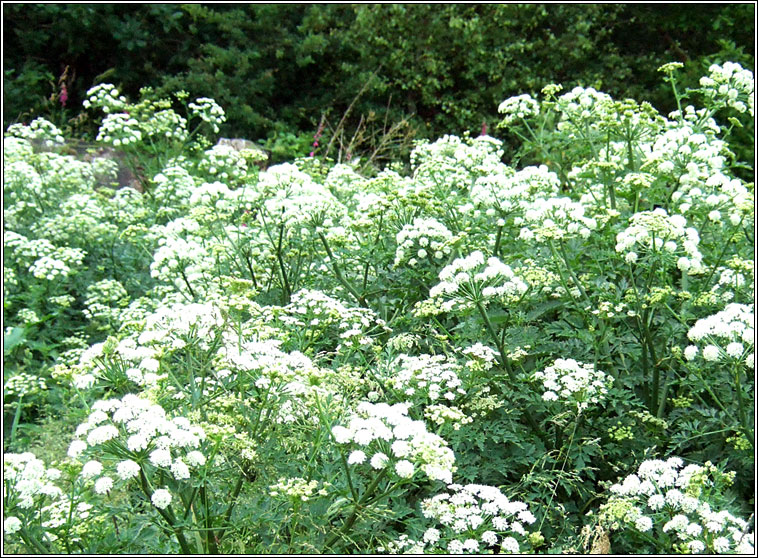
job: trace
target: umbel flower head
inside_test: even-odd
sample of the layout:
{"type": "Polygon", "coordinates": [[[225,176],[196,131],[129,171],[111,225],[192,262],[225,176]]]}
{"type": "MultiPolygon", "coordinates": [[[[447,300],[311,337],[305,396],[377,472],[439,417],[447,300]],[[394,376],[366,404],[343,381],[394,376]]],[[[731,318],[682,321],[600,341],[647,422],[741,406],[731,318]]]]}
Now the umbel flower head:
{"type": "Polygon", "coordinates": [[[484,302],[490,299],[499,299],[506,303],[518,300],[528,289],[527,284],[520,278],[516,276],[510,267],[495,257],[489,257],[485,263],[483,252],[475,251],[465,258],[457,258],[440,272],[440,282],[430,290],[430,298],[442,298],[448,300],[441,304],[442,311],[448,311],[467,308],[477,303],[484,302]]]}
{"type": "Polygon", "coordinates": [[[626,530],[645,534],[647,541],[651,537],[672,542],[671,551],[683,553],[721,553],[754,554],[754,533],[749,531],[749,524],[725,510],[716,510],[707,498],[714,488],[732,475],[722,473],[709,462],[702,466],[695,464],[685,465],[681,458],[673,457],[665,461],[656,459],[643,462],[635,473],[628,476],[610,488],[611,495],[607,503],[601,507],[600,520],[614,530],[626,530]]]}
{"type": "Polygon", "coordinates": [[[545,391],[542,396],[545,401],[560,401],[566,404],[575,405],[579,411],[586,409],[591,404],[597,404],[605,397],[611,378],[603,372],[595,369],[594,365],[581,363],[573,359],[563,359],[559,358],[550,366],[533,374],[536,379],[542,380],[545,391]]]}
{"type": "Polygon", "coordinates": [[[360,448],[350,454],[348,461],[352,464],[364,464],[367,459],[373,468],[391,467],[395,474],[402,479],[411,479],[419,468],[429,479],[451,482],[454,468],[455,457],[445,440],[427,430],[426,424],[422,421],[411,419],[408,415],[409,404],[399,403],[391,406],[385,403],[374,404],[362,401],[345,427],[340,425],[333,427],[332,434],[336,442],[341,445],[350,445],[360,448]],[[369,453],[374,455],[368,458],[369,453]]]}

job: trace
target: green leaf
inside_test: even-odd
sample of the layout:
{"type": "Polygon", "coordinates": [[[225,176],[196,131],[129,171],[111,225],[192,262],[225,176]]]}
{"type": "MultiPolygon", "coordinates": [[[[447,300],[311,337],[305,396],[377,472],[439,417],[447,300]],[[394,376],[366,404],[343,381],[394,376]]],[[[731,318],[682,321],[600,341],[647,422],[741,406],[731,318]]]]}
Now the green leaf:
{"type": "Polygon", "coordinates": [[[17,346],[23,343],[26,339],[25,332],[25,328],[21,327],[14,327],[9,332],[4,334],[3,349],[4,347],[4,354],[8,354],[17,346]]]}

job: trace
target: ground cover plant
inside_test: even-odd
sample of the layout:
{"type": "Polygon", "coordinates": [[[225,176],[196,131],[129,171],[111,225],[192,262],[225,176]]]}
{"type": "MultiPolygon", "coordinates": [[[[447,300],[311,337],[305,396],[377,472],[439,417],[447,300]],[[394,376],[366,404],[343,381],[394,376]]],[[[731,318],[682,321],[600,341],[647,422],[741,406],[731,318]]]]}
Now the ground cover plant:
{"type": "Polygon", "coordinates": [[[753,553],[754,545],[754,188],[734,173],[751,165],[730,152],[730,137],[740,126],[753,133],[754,74],[732,62],[710,65],[696,90],[678,87],[678,62],[659,68],[679,109],[663,116],[647,102],[614,98],[593,88],[546,86],[540,96],[520,95],[502,101],[497,134],[521,145],[514,157],[504,162],[503,139],[452,135],[417,143],[408,162],[396,161],[379,170],[311,156],[261,169],[259,152],[214,144],[226,113],[214,100],[180,92],[165,98],[148,89],[131,102],[112,85],[100,84],[87,92],[86,109],[101,122],[96,141],[120,152],[139,178],[139,188],[114,188],[118,163],[98,152],[85,159],[68,154],[61,130],[44,118],[8,127],[4,139],[4,541],[6,552],[49,553],[658,553],[753,553]]]}

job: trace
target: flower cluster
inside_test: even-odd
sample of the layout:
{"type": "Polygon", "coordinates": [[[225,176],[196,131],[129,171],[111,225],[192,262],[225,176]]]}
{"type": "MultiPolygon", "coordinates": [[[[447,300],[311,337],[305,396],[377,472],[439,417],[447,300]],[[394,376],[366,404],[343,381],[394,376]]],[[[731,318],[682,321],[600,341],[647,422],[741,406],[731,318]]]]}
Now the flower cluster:
{"type": "MultiPolygon", "coordinates": [[[[68,452],[69,457],[78,460],[84,455],[94,458],[84,463],[80,475],[85,481],[94,479],[94,491],[100,494],[108,493],[114,485],[113,475],[125,482],[147,471],[147,464],[168,474],[178,481],[189,479],[191,475],[190,468],[197,468],[206,464],[206,456],[198,450],[205,437],[204,430],[183,417],[169,418],[162,407],[146,399],[133,394],[128,394],[121,399],[99,400],[92,405],[92,410],[86,421],[76,429],[76,439],[71,442],[68,452]],[[111,461],[113,457],[121,457],[113,471],[103,475],[105,469],[102,461],[111,461]]],[[[152,495],[153,504],[160,508],[166,507],[171,501],[171,496],[166,489],[158,489],[152,495]]]]}
{"type": "Polygon", "coordinates": [[[394,262],[395,266],[407,265],[411,267],[416,267],[421,263],[432,263],[439,262],[451,252],[451,244],[454,239],[452,234],[445,225],[432,218],[415,218],[412,224],[406,224],[396,235],[397,247],[394,262]]]}
{"type": "Polygon", "coordinates": [[[107,116],[103,121],[99,129],[96,140],[116,147],[125,147],[140,142],[142,138],[139,122],[125,113],[115,113],[107,116]]]}
{"type": "Polygon", "coordinates": [[[151,115],[149,119],[142,123],[141,127],[146,136],[153,137],[157,139],[165,139],[178,142],[184,142],[188,137],[187,124],[187,120],[171,109],[165,109],[156,112],[151,115]]]}
{"type": "Polygon", "coordinates": [[[34,376],[25,372],[19,372],[6,380],[3,386],[3,393],[6,400],[15,396],[20,398],[38,393],[47,389],[47,385],[45,379],[41,377],[34,376]]]}
{"type": "Polygon", "coordinates": [[[543,196],[553,197],[559,193],[560,181],[557,175],[544,165],[526,167],[516,172],[506,167],[506,172],[494,173],[477,179],[470,193],[472,201],[478,205],[489,209],[487,215],[493,209],[502,214],[507,214],[519,208],[522,204],[543,196]]]}
{"type": "Polygon", "coordinates": [[[420,397],[423,401],[436,402],[441,399],[451,402],[461,395],[465,395],[465,390],[461,388],[462,382],[459,377],[460,366],[443,355],[428,355],[412,356],[401,354],[389,364],[387,374],[387,384],[405,395],[416,400],[420,397]]]}
{"type": "Polygon", "coordinates": [[[3,473],[4,489],[4,501],[6,513],[16,508],[23,510],[31,510],[39,505],[47,498],[54,500],[62,496],[62,490],[54,483],[61,477],[61,472],[54,468],[46,468],[44,463],[30,452],[20,454],[5,453],[3,457],[4,461],[3,473]]]}
{"type": "Polygon", "coordinates": [[[389,469],[401,479],[412,479],[418,468],[430,479],[450,483],[455,469],[455,456],[442,438],[428,431],[424,422],[408,418],[408,404],[398,403],[391,406],[385,403],[374,404],[362,401],[346,426],[337,425],[332,428],[332,434],[336,442],[341,445],[349,444],[359,448],[351,452],[348,458],[348,464],[362,464],[367,461],[373,469],[389,469]]]}
{"type": "Polygon", "coordinates": [[[547,401],[561,401],[576,407],[580,413],[591,404],[598,404],[604,397],[607,392],[611,378],[603,372],[595,369],[594,365],[581,363],[573,359],[559,359],[550,366],[534,374],[535,379],[541,380],[545,389],[542,398],[547,401]]]}
{"type": "Polygon", "coordinates": [[[754,114],[754,77],[752,72],[733,62],[726,62],[722,65],[714,64],[709,67],[709,75],[701,78],[700,83],[703,92],[707,99],[719,101],[741,113],[747,110],[752,118],[754,114]]]}
{"type": "Polygon", "coordinates": [[[686,227],[686,219],[680,215],[669,215],[664,208],[656,208],[656,210],[639,212],[631,216],[629,226],[623,231],[617,234],[616,252],[625,253],[625,260],[630,263],[636,262],[639,256],[638,251],[644,254],[662,254],[673,260],[678,254],[677,264],[678,268],[691,274],[700,273],[703,269],[702,256],[698,248],[700,239],[697,230],[692,227],[686,227]]]}
{"type": "MultiPolygon", "coordinates": [[[[747,305],[732,303],[727,305],[725,309],[713,315],[698,320],[688,332],[687,337],[695,343],[704,344],[702,348],[702,358],[707,362],[722,361],[744,361],[746,366],[750,368],[754,368],[754,354],[755,322],[753,305],[747,305]]],[[[684,351],[685,359],[693,361],[701,351],[697,345],[689,345],[684,351]]]]}
{"type": "Polygon", "coordinates": [[[45,255],[38,259],[30,265],[29,271],[35,278],[49,281],[53,281],[59,278],[65,278],[72,274],[73,268],[81,266],[86,253],[82,250],[74,248],[64,247],[56,249],[48,255],[45,255]]]}
{"type": "Polygon", "coordinates": [[[507,126],[518,119],[522,120],[530,117],[539,114],[540,110],[539,103],[526,93],[522,95],[511,97],[502,102],[497,109],[499,113],[505,114],[505,115],[499,126],[507,126]]]}
{"type": "Polygon", "coordinates": [[[177,165],[173,165],[165,168],[153,178],[154,189],[153,194],[157,202],[166,210],[173,208],[177,213],[181,210],[182,206],[188,202],[196,186],[195,178],[185,169],[177,165]]]}
{"type": "Polygon", "coordinates": [[[248,166],[244,157],[236,150],[230,146],[226,145],[216,145],[205,152],[203,157],[198,164],[198,171],[206,175],[212,180],[219,180],[230,184],[234,184],[244,179],[247,175],[248,166]]]}
{"type": "Polygon", "coordinates": [[[492,299],[500,299],[506,302],[518,300],[527,291],[528,287],[525,282],[514,274],[511,268],[495,257],[489,257],[485,263],[483,252],[475,251],[463,258],[458,258],[442,270],[439,276],[440,282],[429,291],[432,299],[439,297],[449,299],[441,305],[443,311],[467,308],[474,304],[480,303],[492,299]]]}
{"type": "Polygon", "coordinates": [[[420,541],[409,539],[406,535],[387,545],[387,552],[433,553],[440,552],[455,555],[466,553],[477,554],[495,549],[506,554],[517,554],[528,550],[528,541],[532,540],[524,525],[532,525],[536,519],[525,503],[511,500],[496,487],[476,484],[449,484],[449,491],[422,501],[421,507],[423,516],[436,522],[437,527],[430,527],[425,530],[420,541]]]}
{"type": "Polygon", "coordinates": [[[446,135],[434,142],[420,141],[412,152],[410,158],[411,165],[414,169],[414,178],[424,188],[435,190],[442,186],[441,191],[453,194],[467,189],[476,178],[499,171],[503,166],[500,160],[503,154],[501,140],[485,135],[472,138],[446,135]]]}
{"type": "Polygon", "coordinates": [[[118,90],[111,84],[105,83],[94,86],[86,92],[86,98],[83,102],[84,109],[92,107],[101,108],[107,114],[111,112],[122,110],[126,105],[126,98],[120,94],[118,90]]]}
{"type": "Polygon", "coordinates": [[[128,304],[129,300],[128,293],[121,283],[113,279],[104,279],[88,286],[86,292],[86,297],[84,303],[86,307],[82,313],[89,319],[102,321],[106,323],[119,321],[120,309],[128,304]]]}
{"type": "Polygon", "coordinates": [[[567,120],[558,124],[558,129],[568,129],[579,122],[592,119],[596,116],[603,113],[606,107],[612,103],[611,97],[605,93],[597,91],[593,88],[585,88],[578,86],[557,98],[557,107],[567,120]]]}
{"type": "Polygon", "coordinates": [[[353,307],[318,290],[302,289],[292,295],[290,304],[283,307],[271,307],[269,311],[272,318],[294,329],[298,337],[303,336],[306,345],[314,345],[335,338],[340,340],[336,350],[340,349],[343,343],[351,347],[371,346],[374,342],[372,336],[389,331],[385,323],[370,309],[353,307]]]}
{"type": "Polygon", "coordinates": [[[7,136],[29,140],[33,144],[37,144],[47,148],[64,144],[64,139],[61,130],[52,123],[44,118],[38,117],[31,122],[28,126],[21,124],[14,124],[8,127],[7,132],[7,136]]]}
{"type": "Polygon", "coordinates": [[[226,121],[226,117],[224,111],[213,99],[207,98],[199,98],[188,104],[188,108],[191,110],[193,115],[198,117],[205,122],[209,123],[215,133],[219,133],[219,126],[226,121]]]}
{"type": "Polygon", "coordinates": [[[608,523],[613,530],[625,529],[647,534],[665,540],[671,541],[672,551],[691,553],[725,553],[752,554],[754,550],[754,534],[748,531],[748,524],[725,510],[715,510],[708,500],[717,477],[722,476],[709,462],[705,467],[694,464],[683,466],[683,461],[676,456],[665,460],[649,460],[642,463],[637,472],[610,487],[611,495],[608,501],[601,509],[601,520],[608,523]]]}
{"type": "Polygon", "coordinates": [[[271,220],[275,223],[282,223],[288,227],[303,227],[307,225],[315,226],[316,232],[321,232],[327,228],[336,228],[341,219],[346,215],[347,209],[325,186],[316,182],[307,174],[298,169],[296,165],[287,163],[270,167],[260,174],[258,183],[256,187],[259,193],[267,196],[264,206],[271,220]]]}
{"type": "Polygon", "coordinates": [[[292,499],[305,502],[309,500],[317,491],[319,495],[325,495],[326,491],[323,488],[318,491],[319,482],[315,480],[308,481],[298,476],[293,478],[282,478],[276,483],[269,487],[271,497],[276,497],[282,495],[292,499]]]}
{"type": "Polygon", "coordinates": [[[585,216],[585,206],[568,198],[561,197],[559,198],[538,198],[531,202],[523,203],[524,213],[523,217],[516,220],[516,224],[524,224],[518,237],[524,240],[541,242],[564,239],[579,236],[583,238],[588,238],[593,230],[597,228],[597,219],[585,216]]]}

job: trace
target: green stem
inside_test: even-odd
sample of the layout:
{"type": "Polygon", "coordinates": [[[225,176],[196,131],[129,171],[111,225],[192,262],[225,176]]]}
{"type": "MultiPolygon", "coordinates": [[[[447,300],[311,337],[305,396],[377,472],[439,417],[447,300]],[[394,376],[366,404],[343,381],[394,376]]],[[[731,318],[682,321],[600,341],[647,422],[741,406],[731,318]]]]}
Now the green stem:
{"type": "Polygon", "coordinates": [[[277,260],[279,265],[282,278],[285,298],[285,304],[289,303],[291,299],[291,291],[288,276],[286,272],[284,262],[281,251],[283,241],[284,225],[282,224],[279,228],[279,237],[276,252],[277,260]]]}
{"type": "Polygon", "coordinates": [[[238,479],[233,491],[231,501],[224,515],[224,521],[223,526],[217,533],[217,539],[220,543],[226,531],[226,525],[228,525],[237,499],[241,491],[245,478],[244,474],[241,474],[238,479]]]}
{"type": "MultiPolygon", "coordinates": [[[[567,446],[566,452],[561,469],[561,474],[564,471],[570,452],[581,416],[579,412],[578,412],[570,438],[568,448],[567,446]]],[[[553,500],[557,490],[559,479],[556,479],[551,495],[551,496],[546,509],[550,509],[553,500]]],[[[547,511],[541,521],[538,530],[539,532],[541,530],[545,520],[547,516],[547,511]]]]}
{"type": "MultiPolygon", "coordinates": [[[[484,308],[478,299],[476,303],[477,308],[484,321],[488,331],[491,337],[497,346],[501,362],[511,381],[515,389],[517,378],[510,365],[504,350],[504,344],[500,341],[494,328],[484,308]]],[[[532,430],[543,442],[548,447],[548,436],[539,428],[537,423],[529,410],[524,408],[524,416],[532,430]]]]}
{"type": "Polygon", "coordinates": [[[332,264],[332,268],[337,279],[348,291],[362,307],[368,308],[365,298],[357,293],[357,292],[345,278],[333,254],[324,234],[319,232],[318,235],[323,245],[332,264]]]}
{"type": "Polygon", "coordinates": [[[50,550],[45,548],[35,537],[31,535],[25,527],[20,528],[20,533],[25,542],[30,546],[34,547],[39,554],[50,554],[50,550]]]}
{"type": "Polygon", "coordinates": [[[15,441],[16,434],[20,419],[21,411],[22,411],[23,393],[19,393],[19,399],[15,411],[11,429],[9,446],[13,446],[15,441]]]}
{"type": "Polygon", "coordinates": [[[753,434],[751,433],[747,423],[744,400],[741,386],[740,371],[738,366],[735,364],[733,368],[738,402],[738,414],[740,422],[740,425],[746,437],[754,448],[753,434]]]}
{"type": "Polygon", "coordinates": [[[335,533],[329,538],[325,544],[325,548],[330,548],[355,522],[361,508],[376,489],[379,484],[387,473],[387,468],[385,468],[376,476],[372,482],[366,489],[360,501],[356,503],[351,514],[345,522],[340,530],[335,533]]]}
{"type": "Polygon", "coordinates": [[[206,531],[205,532],[206,544],[207,550],[209,554],[217,554],[219,553],[216,541],[216,537],[213,532],[207,493],[205,483],[200,488],[200,496],[203,507],[203,519],[206,531]]]}
{"type": "Polygon", "coordinates": [[[559,246],[562,258],[571,277],[576,284],[582,294],[589,304],[593,304],[586,292],[582,284],[579,280],[574,273],[572,268],[569,263],[568,259],[563,242],[559,242],[559,246]]]}
{"type": "MultiPolygon", "coordinates": [[[[183,553],[187,555],[191,554],[191,550],[181,529],[175,525],[175,519],[170,511],[170,508],[162,509],[154,506],[155,508],[168,524],[174,533],[181,548],[183,553]]],[[[144,470],[140,469],[140,474],[141,488],[149,500],[152,501],[152,493],[149,487],[147,479],[144,473],[144,470]]]]}

